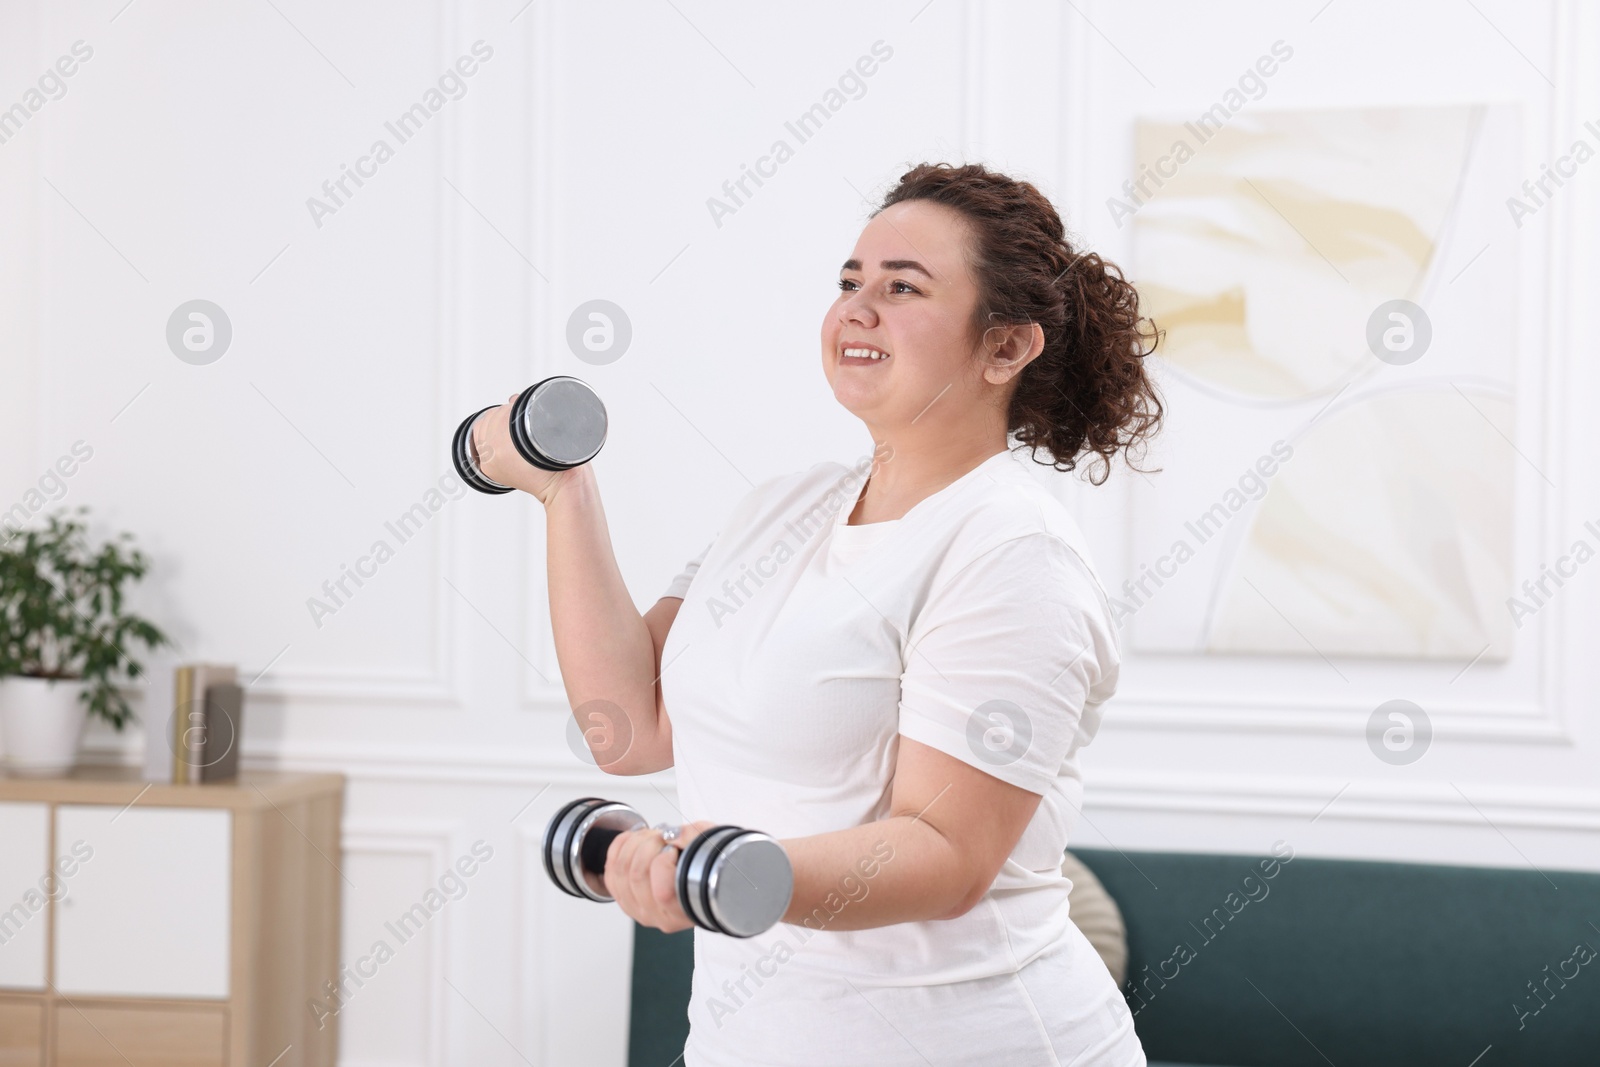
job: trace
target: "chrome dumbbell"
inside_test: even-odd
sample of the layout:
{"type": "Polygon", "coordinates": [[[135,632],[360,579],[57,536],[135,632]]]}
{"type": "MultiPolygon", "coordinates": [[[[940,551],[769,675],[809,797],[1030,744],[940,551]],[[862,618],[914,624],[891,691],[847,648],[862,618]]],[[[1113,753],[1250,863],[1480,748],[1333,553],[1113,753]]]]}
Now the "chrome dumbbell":
{"type": "MultiPolygon", "coordinates": [[[[601,449],[607,437],[607,417],[603,403],[590,385],[568,375],[546,378],[523,391],[513,403],[510,421],[511,441],[520,455],[529,463],[546,471],[562,471],[590,461],[601,449]]],[[[471,415],[459,425],[452,442],[452,460],[459,475],[470,487],[487,494],[503,494],[512,490],[482,474],[472,438],[472,426],[481,415],[499,405],[491,405],[471,415]]]]}
{"type": "MultiPolygon", "coordinates": [[[[676,884],[679,903],[686,915],[699,927],[739,938],[761,934],[780,920],[793,894],[793,873],[789,858],[779,842],[762,832],[731,826],[717,826],[697,835],[683,850],[677,864],[676,884]]],[[[559,889],[573,896],[599,902],[612,901],[604,885],[605,860],[610,843],[618,834],[647,826],[645,819],[629,805],[586,796],[567,804],[552,817],[546,829],[542,848],[546,872],[559,889]]]]}

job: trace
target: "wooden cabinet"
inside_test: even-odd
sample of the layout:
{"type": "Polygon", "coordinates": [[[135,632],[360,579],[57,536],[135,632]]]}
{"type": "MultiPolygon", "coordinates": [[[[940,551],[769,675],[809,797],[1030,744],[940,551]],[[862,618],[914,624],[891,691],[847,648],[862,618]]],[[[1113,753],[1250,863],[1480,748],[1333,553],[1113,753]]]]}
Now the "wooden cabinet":
{"type": "Polygon", "coordinates": [[[0,1067],[334,1067],[338,1027],[318,1027],[309,1006],[339,974],[340,825],[343,777],[246,771],[237,782],[184,786],[144,784],[130,768],[85,768],[64,779],[0,779],[0,1067]]]}

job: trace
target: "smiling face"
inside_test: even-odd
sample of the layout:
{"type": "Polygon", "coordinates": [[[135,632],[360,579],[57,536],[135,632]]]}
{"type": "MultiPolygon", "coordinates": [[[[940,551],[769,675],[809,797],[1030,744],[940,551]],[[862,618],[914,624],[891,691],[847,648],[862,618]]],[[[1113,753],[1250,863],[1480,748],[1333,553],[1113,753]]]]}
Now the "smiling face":
{"type": "Polygon", "coordinates": [[[913,200],[894,204],[880,212],[865,226],[840,274],[840,293],[821,324],[821,350],[824,372],[839,403],[873,427],[888,430],[909,425],[938,397],[941,404],[955,392],[969,393],[979,372],[974,361],[973,317],[979,293],[967,263],[968,226],[956,210],[928,201],[913,200]]]}

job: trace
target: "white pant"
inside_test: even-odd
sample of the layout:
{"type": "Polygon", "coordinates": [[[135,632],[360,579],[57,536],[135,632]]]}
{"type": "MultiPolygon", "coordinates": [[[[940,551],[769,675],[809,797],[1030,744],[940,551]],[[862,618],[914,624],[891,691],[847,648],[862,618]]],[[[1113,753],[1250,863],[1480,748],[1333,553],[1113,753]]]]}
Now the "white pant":
{"type": "MultiPolygon", "coordinates": [[[[916,1067],[1002,1063],[1008,1067],[1146,1067],[1146,1059],[1134,1029],[1132,1013],[1093,947],[1074,925],[1061,943],[1012,974],[948,984],[898,987],[870,987],[803,974],[780,974],[716,1028],[696,1027],[690,1033],[683,1061],[686,1067],[916,1067]]],[[[713,995],[697,986],[692,996],[713,995]]]]}

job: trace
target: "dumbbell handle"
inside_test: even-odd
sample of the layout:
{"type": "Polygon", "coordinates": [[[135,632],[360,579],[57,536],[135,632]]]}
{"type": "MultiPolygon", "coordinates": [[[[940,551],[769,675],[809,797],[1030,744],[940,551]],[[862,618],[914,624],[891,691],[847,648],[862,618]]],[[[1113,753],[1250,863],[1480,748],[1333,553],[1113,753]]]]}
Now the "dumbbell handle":
{"type": "Polygon", "coordinates": [[[622,830],[596,827],[590,830],[583,839],[580,850],[580,860],[584,869],[603,878],[606,867],[606,860],[611,842],[623,832],[622,830]]]}

